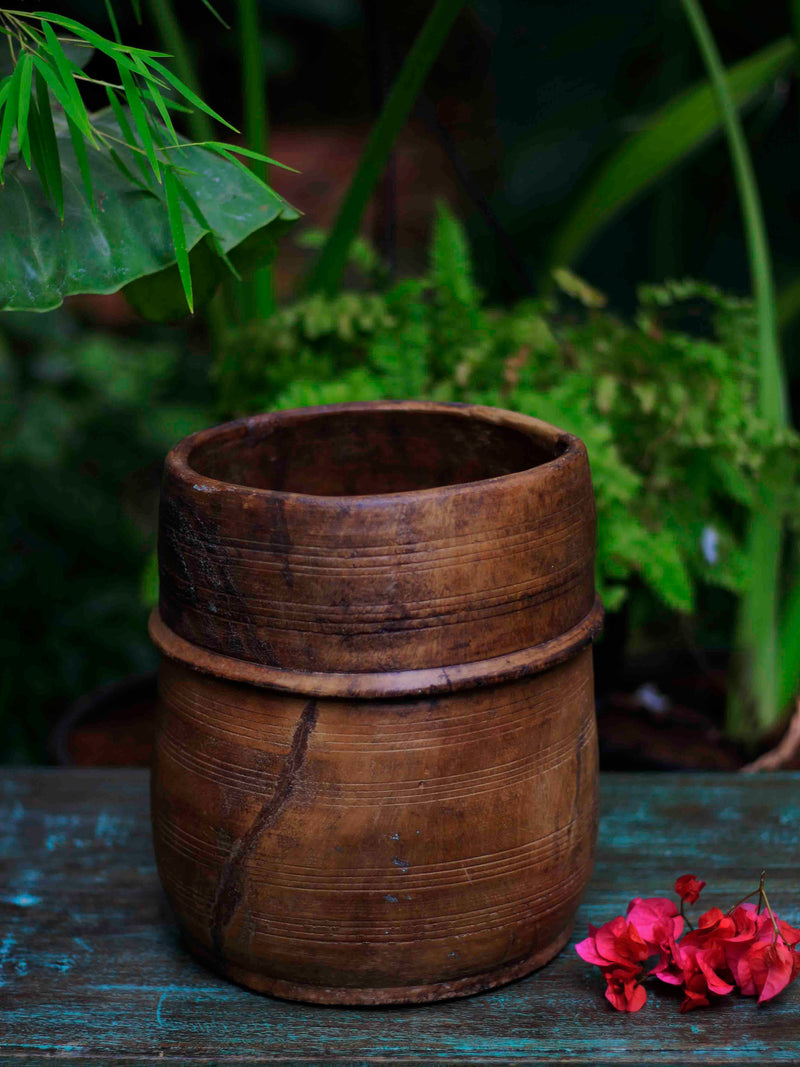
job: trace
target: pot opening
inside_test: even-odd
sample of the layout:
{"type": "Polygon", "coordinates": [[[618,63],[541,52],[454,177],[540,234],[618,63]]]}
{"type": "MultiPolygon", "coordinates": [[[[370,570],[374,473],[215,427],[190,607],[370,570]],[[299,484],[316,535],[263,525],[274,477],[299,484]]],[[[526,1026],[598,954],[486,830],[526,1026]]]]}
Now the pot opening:
{"type": "Polygon", "coordinates": [[[290,417],[238,424],[194,447],[188,458],[190,467],[201,476],[252,488],[324,496],[379,495],[422,490],[484,480],[526,470],[557,458],[568,446],[546,437],[534,437],[515,428],[472,416],[451,413],[379,408],[294,414],[290,417]]]}

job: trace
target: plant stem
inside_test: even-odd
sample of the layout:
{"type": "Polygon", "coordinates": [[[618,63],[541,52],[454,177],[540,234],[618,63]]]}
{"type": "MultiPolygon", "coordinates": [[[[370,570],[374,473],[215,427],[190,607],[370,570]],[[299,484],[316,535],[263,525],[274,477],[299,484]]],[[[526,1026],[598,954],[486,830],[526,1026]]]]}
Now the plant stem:
{"type": "MultiPolygon", "coordinates": [[[[778,644],[777,639],[779,578],[782,536],[780,504],[773,490],[765,485],[749,531],[748,544],[752,578],[741,599],[737,629],[737,650],[740,658],[736,689],[729,699],[728,732],[743,737],[768,729],[780,716],[777,695],[778,644]],[[756,730],[750,725],[752,708],[756,730]]],[[[720,56],[698,0],[681,0],[714,89],[731,156],[743,218],[758,325],[759,347],[759,415],[774,426],[785,426],[788,421],[786,391],[780,354],[775,299],[768,242],[752,161],[720,56]]]]}
{"type": "MultiPolygon", "coordinates": [[[[269,152],[268,120],[266,100],[266,79],[263,58],[263,49],[257,0],[239,0],[238,7],[239,50],[241,58],[241,86],[246,140],[249,147],[265,155],[269,152]]],[[[272,267],[260,267],[245,284],[245,306],[249,317],[267,318],[274,310],[272,267]]],[[[262,180],[267,181],[268,166],[258,161],[249,160],[248,165],[262,180]]]]}
{"type": "Polygon", "coordinates": [[[400,131],[433,63],[438,55],[454,21],[466,0],[437,0],[403,65],[381,114],[371,133],[334,225],[309,278],[308,289],[333,295],[339,286],[350,246],[358,231],[361,218],[400,131]]]}

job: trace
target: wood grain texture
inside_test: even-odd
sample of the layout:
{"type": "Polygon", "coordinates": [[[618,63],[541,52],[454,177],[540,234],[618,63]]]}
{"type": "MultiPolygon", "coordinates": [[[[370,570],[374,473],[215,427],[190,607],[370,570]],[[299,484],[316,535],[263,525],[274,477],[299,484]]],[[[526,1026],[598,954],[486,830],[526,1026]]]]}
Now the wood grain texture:
{"type": "Polygon", "coordinates": [[[562,945],[591,872],[595,841],[597,753],[590,648],[565,663],[520,681],[429,697],[374,701],[316,700],[211,678],[166,660],[162,666],[160,711],[153,778],[153,823],[159,871],[175,913],[191,944],[223,971],[257,989],[323,1002],[368,1003],[431,999],[488,986],[542,964],[562,945]]]}
{"type": "Polygon", "coordinates": [[[152,796],[156,855],[165,890],[189,945],[222,972],[256,990],[320,1003],[365,1005],[416,1002],[465,995],[512,980],[547,962],[563,946],[591,871],[596,831],[597,751],[590,644],[603,614],[593,586],[594,504],[586,450],[578,439],[536,419],[494,408],[405,401],[329,406],[271,413],[212,428],[181,441],[167,456],[160,508],[160,601],[150,631],[163,655],[152,796]]]}
{"type": "Polygon", "coordinates": [[[486,407],[422,402],[374,402],[270,413],[202,431],[181,442],[167,457],[160,506],[159,558],[161,619],[175,634],[201,648],[233,658],[295,671],[356,672],[412,670],[488,659],[554,639],[579,623],[593,609],[594,503],[586,449],[577,438],[531,417],[486,407]]]}
{"type": "Polygon", "coordinates": [[[652,987],[646,1007],[634,1017],[617,1014],[604,1002],[599,975],[576,956],[571,946],[587,927],[621,912],[630,896],[668,894],[676,875],[694,871],[709,880],[703,903],[725,905],[752,887],[762,866],[768,869],[771,902],[788,921],[800,926],[800,775],[602,776],[598,862],[569,948],[542,970],[505,988],[463,1000],[397,1009],[322,1008],[288,1003],[239,989],[196,963],[177,938],[164,911],[151,846],[145,771],[3,770],[0,781],[0,1063],[40,1065],[58,1060],[98,1067],[114,1064],[372,1064],[594,1064],[657,1065],[788,1064],[800,1062],[800,986],[796,985],[765,1006],[734,996],[716,1002],[712,1010],[679,1015],[679,997],[664,987],[652,987]]]}

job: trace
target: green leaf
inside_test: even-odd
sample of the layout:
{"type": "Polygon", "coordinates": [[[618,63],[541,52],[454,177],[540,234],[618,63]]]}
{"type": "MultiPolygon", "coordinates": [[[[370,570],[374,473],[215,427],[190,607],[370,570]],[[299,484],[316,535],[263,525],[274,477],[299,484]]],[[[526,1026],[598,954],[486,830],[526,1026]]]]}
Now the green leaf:
{"type": "MultiPolygon", "coordinates": [[[[120,132],[125,142],[130,146],[138,145],[127,117],[117,97],[116,91],[108,86],[106,92],[120,132]]],[[[152,174],[148,169],[143,156],[139,151],[133,151],[132,156],[144,179],[147,186],[152,187],[154,183],[152,174]]],[[[116,164],[121,169],[118,155],[112,149],[111,154],[116,164]]]]}
{"type": "Polygon", "coordinates": [[[130,110],[141,144],[156,178],[160,183],[161,179],[160,167],[155,152],[155,148],[146,113],[141,97],[130,72],[123,65],[118,68],[130,110]]]}
{"type": "Polygon", "coordinates": [[[5,178],[3,169],[9,149],[11,140],[16,123],[19,104],[19,83],[21,75],[21,69],[18,64],[11,78],[4,105],[2,123],[0,127],[0,181],[4,182],[5,178]]]}
{"type": "Polygon", "coordinates": [[[232,130],[238,134],[238,130],[220,115],[206,104],[193,90],[178,78],[162,64],[154,59],[150,59],[148,65],[160,73],[165,80],[190,103],[232,130]]]}
{"type": "Polygon", "coordinates": [[[210,0],[202,0],[204,5],[225,28],[229,30],[231,27],[216,10],[210,2],[210,0]]]}
{"type": "Polygon", "coordinates": [[[37,96],[36,100],[40,122],[41,140],[43,156],[43,164],[46,169],[48,186],[60,219],[64,218],[64,201],[61,157],[56,136],[47,84],[37,69],[35,77],[36,81],[37,96]]]}
{"type": "Polygon", "coordinates": [[[44,132],[37,102],[32,100],[29,115],[29,133],[31,145],[32,160],[42,186],[46,198],[53,199],[53,193],[50,186],[48,166],[48,159],[44,145],[44,132]]]}
{"type": "MultiPolygon", "coordinates": [[[[721,122],[712,87],[707,83],[699,83],[677,96],[652,115],[642,131],[632,135],[604,162],[578,195],[577,200],[560,225],[553,240],[548,258],[551,267],[574,265],[585,249],[613,218],[665,176],[721,128],[721,122]]],[[[794,44],[787,36],[730,68],[727,74],[732,98],[738,106],[745,106],[783,71],[798,53],[794,44]]]]}
{"type": "Polygon", "coordinates": [[[105,6],[114,37],[117,43],[121,43],[121,38],[116,17],[111,0],[105,0],[105,6]]]}
{"type": "Polygon", "coordinates": [[[33,56],[33,61],[39,74],[56,100],[60,104],[66,115],[70,116],[87,138],[94,141],[94,136],[90,128],[85,108],[81,102],[79,107],[76,107],[74,99],[61,82],[56,71],[38,54],[33,56]]]}
{"type": "MultiPolygon", "coordinates": [[[[22,168],[11,168],[0,204],[0,262],[0,310],[51,310],[72,293],[113,293],[137,279],[137,306],[145,313],[167,318],[186,313],[164,186],[146,190],[126,177],[109,153],[102,150],[89,152],[90,179],[103,209],[93,216],[67,129],[57,137],[64,173],[65,222],[61,225],[35,174],[22,168]],[[159,307],[159,296],[174,276],[176,298],[171,308],[159,307]]],[[[258,179],[206,149],[186,146],[170,151],[171,162],[181,169],[180,178],[208,224],[203,228],[190,208],[182,209],[182,224],[192,272],[195,307],[208,297],[226,269],[214,251],[210,235],[215,233],[220,246],[240,271],[262,263],[274,248],[275,236],[299,216],[280,196],[265,189],[258,179]],[[194,267],[193,250],[201,244],[208,246],[210,267],[219,270],[204,289],[194,267]]],[[[116,138],[122,134],[112,111],[92,116],[98,130],[116,138]]],[[[135,172],[130,151],[119,147],[118,159],[129,172],[135,172]]]]}
{"type": "Polygon", "coordinates": [[[33,66],[31,53],[25,53],[20,60],[21,71],[19,79],[19,96],[17,122],[19,150],[25,155],[26,164],[30,170],[31,164],[28,143],[28,119],[31,98],[33,66]]]}
{"type": "Polygon", "coordinates": [[[471,255],[469,245],[464,227],[443,201],[437,201],[430,255],[432,273],[437,285],[442,287],[451,293],[456,302],[468,306],[476,306],[481,300],[473,281],[471,255]]]}
{"type": "MultiPolygon", "coordinates": [[[[52,59],[64,90],[70,102],[71,106],[62,102],[61,96],[57,96],[65,110],[85,133],[88,138],[93,141],[93,136],[84,104],[78,88],[75,82],[72,65],[67,57],[61,44],[48,22],[43,22],[42,27],[46,41],[48,53],[52,59]]],[[[43,75],[54,93],[53,83],[48,79],[42,70],[43,75]]]]}
{"type": "Polygon", "coordinates": [[[181,281],[189,310],[193,312],[192,284],[185,235],[178,191],[175,176],[172,168],[168,166],[165,170],[165,188],[169,222],[181,281]]]}
{"type": "Polygon", "coordinates": [[[41,19],[43,27],[47,23],[61,26],[72,31],[76,36],[89,42],[97,48],[116,60],[118,53],[137,54],[148,57],[169,58],[168,54],[120,44],[111,41],[103,37],[83,24],[72,19],[50,12],[39,11],[31,13],[31,17],[41,19]]]}
{"type": "Polygon", "coordinates": [[[200,143],[204,146],[214,148],[222,154],[233,155],[231,154],[242,155],[267,164],[276,166],[294,173],[300,173],[297,169],[269,157],[251,149],[225,142],[207,141],[200,143]]]}
{"type": "MultiPolygon", "coordinates": [[[[782,427],[788,422],[786,387],[779,346],[776,306],[769,247],[753,164],[736,108],[731,87],[699,0],[682,0],[683,6],[709,74],[728,143],[743,218],[759,331],[759,413],[771,425],[782,427]]],[[[742,686],[729,702],[728,729],[733,734],[741,725],[741,708],[751,709],[760,731],[766,731],[778,721],[782,711],[777,702],[778,608],[782,539],[782,517],[780,505],[771,490],[762,485],[764,496],[763,507],[752,517],[748,534],[751,580],[740,602],[736,641],[738,656],[747,660],[742,686]]]]}
{"type": "Polygon", "coordinates": [[[331,232],[309,278],[309,290],[331,293],[336,290],[346,263],[349,246],[357,235],[363,214],[395,142],[423,85],[429,71],[440,51],[455,19],[464,5],[464,0],[437,0],[404,63],[379,118],[372,131],[331,232]]]}

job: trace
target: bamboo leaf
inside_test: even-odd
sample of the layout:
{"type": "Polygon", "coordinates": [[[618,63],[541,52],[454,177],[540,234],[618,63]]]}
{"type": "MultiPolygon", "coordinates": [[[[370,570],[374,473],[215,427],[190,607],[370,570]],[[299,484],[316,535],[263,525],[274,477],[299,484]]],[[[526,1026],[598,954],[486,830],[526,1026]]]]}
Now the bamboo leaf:
{"type": "MultiPolygon", "coordinates": [[[[39,107],[39,71],[29,119],[35,173],[17,167],[2,196],[3,224],[0,228],[0,310],[50,310],[72,293],[110,293],[134,285],[136,307],[149,316],[171,321],[187,313],[164,185],[144,186],[131,157],[142,154],[118,145],[123,135],[112,109],[91,117],[101,142],[113,144],[114,150],[87,151],[93,191],[103,191],[102,210],[93,215],[67,124],[59,125],[57,146],[54,138],[55,178],[60,180],[59,158],[64,171],[63,196],[68,225],[58,225],[47,189],[36,173],[51,174],[53,161],[43,162],[41,109],[51,118],[46,83],[39,107]]],[[[240,169],[208,149],[183,145],[170,151],[170,163],[180,201],[186,250],[189,260],[194,308],[209,298],[227,270],[220,252],[241,272],[260,266],[274,253],[276,238],[298,215],[248,171],[240,169]]],[[[167,131],[155,123],[156,137],[168,138],[167,131]]]]}
{"type": "Polygon", "coordinates": [[[66,115],[70,116],[85,135],[93,141],[94,137],[88,121],[88,117],[82,102],[80,108],[76,108],[73,97],[65,88],[54,69],[38,54],[33,56],[33,63],[50,91],[61,106],[66,115]]]}
{"type": "Polygon", "coordinates": [[[146,113],[140,96],[131,74],[124,66],[118,68],[132,117],[144,151],[156,178],[160,183],[161,177],[159,165],[155,152],[155,148],[146,113]]]}
{"type": "Polygon", "coordinates": [[[350,246],[358,231],[362,216],[398,135],[404,124],[431,67],[440,51],[454,21],[464,4],[464,0],[437,0],[403,65],[379,118],[373,129],[336,220],[309,279],[309,288],[313,291],[334,292],[342,275],[350,246]]]}
{"type": "Polygon", "coordinates": [[[219,238],[195,199],[189,191],[184,182],[176,179],[180,197],[186,204],[193,217],[200,228],[207,231],[217,256],[237,279],[241,281],[241,276],[224,250],[219,238]]]}
{"type": "Polygon", "coordinates": [[[26,53],[21,57],[19,65],[21,69],[19,81],[19,91],[17,125],[19,150],[23,154],[28,170],[31,166],[30,150],[28,143],[28,118],[31,98],[33,65],[31,53],[26,53]]]}
{"type": "Polygon", "coordinates": [[[16,124],[19,104],[19,84],[21,73],[20,65],[17,65],[11,77],[4,106],[2,122],[0,126],[0,182],[4,182],[3,168],[7,157],[13,132],[16,124]]]}
{"type": "Polygon", "coordinates": [[[237,155],[242,155],[267,164],[276,166],[294,173],[300,173],[297,169],[285,164],[254,150],[225,142],[207,141],[201,143],[203,146],[213,148],[223,154],[230,155],[234,153],[237,155]]]}
{"type": "Polygon", "coordinates": [[[148,66],[156,70],[178,92],[193,105],[235,132],[240,132],[220,115],[206,104],[193,90],[178,78],[162,64],[154,59],[148,59],[148,66]]]}
{"type": "Polygon", "coordinates": [[[165,126],[169,132],[173,143],[177,145],[179,142],[173,123],[164,99],[157,85],[151,83],[147,90],[143,94],[144,97],[150,99],[155,105],[163,121],[165,126]]]}
{"type": "Polygon", "coordinates": [[[76,36],[85,40],[117,61],[119,52],[130,54],[138,54],[144,57],[170,58],[168,53],[158,52],[124,45],[113,42],[103,37],[83,24],[74,20],[51,12],[40,11],[31,13],[31,17],[41,19],[43,27],[47,23],[60,26],[73,32],[76,36]]]}
{"type": "Polygon", "coordinates": [[[170,227],[177,260],[177,264],[186,300],[189,310],[193,313],[192,281],[185,234],[176,179],[171,167],[166,167],[164,172],[166,200],[170,227]]]}
{"type": "MultiPolygon", "coordinates": [[[[715,97],[715,90],[707,83],[699,83],[672,100],[652,115],[643,130],[632,135],[608,157],[578,195],[577,200],[557,230],[548,257],[550,268],[575,264],[583,251],[611,220],[665,176],[721,128],[721,120],[715,97]]],[[[730,68],[727,77],[733,101],[740,106],[746,105],[784,70],[798,52],[790,38],[781,39],[730,68]]]]}
{"type": "MultiPolygon", "coordinates": [[[[121,134],[126,143],[134,149],[138,149],[138,142],[134,135],[126,114],[119,101],[113,88],[107,87],[107,96],[118,125],[121,134]]],[[[145,161],[140,151],[136,150],[132,152],[133,157],[148,186],[152,185],[153,177],[151,172],[147,167],[145,161]]]]}
{"type": "Polygon", "coordinates": [[[29,132],[33,164],[47,199],[54,199],[50,186],[48,174],[47,158],[43,142],[43,134],[37,101],[32,99],[29,115],[29,132]]]}
{"type": "MultiPolygon", "coordinates": [[[[93,135],[84,103],[74,79],[73,65],[67,57],[61,44],[48,22],[43,22],[42,27],[46,40],[48,52],[54,63],[62,85],[71,103],[71,108],[62,103],[64,110],[72,116],[73,120],[85,133],[88,138],[93,141],[93,135]]],[[[63,101],[59,95],[59,102],[63,101]]]]}
{"type": "Polygon", "coordinates": [[[64,218],[64,201],[61,159],[55,132],[47,83],[37,68],[35,76],[37,95],[38,112],[40,120],[44,164],[46,168],[50,192],[60,219],[64,218]]]}

